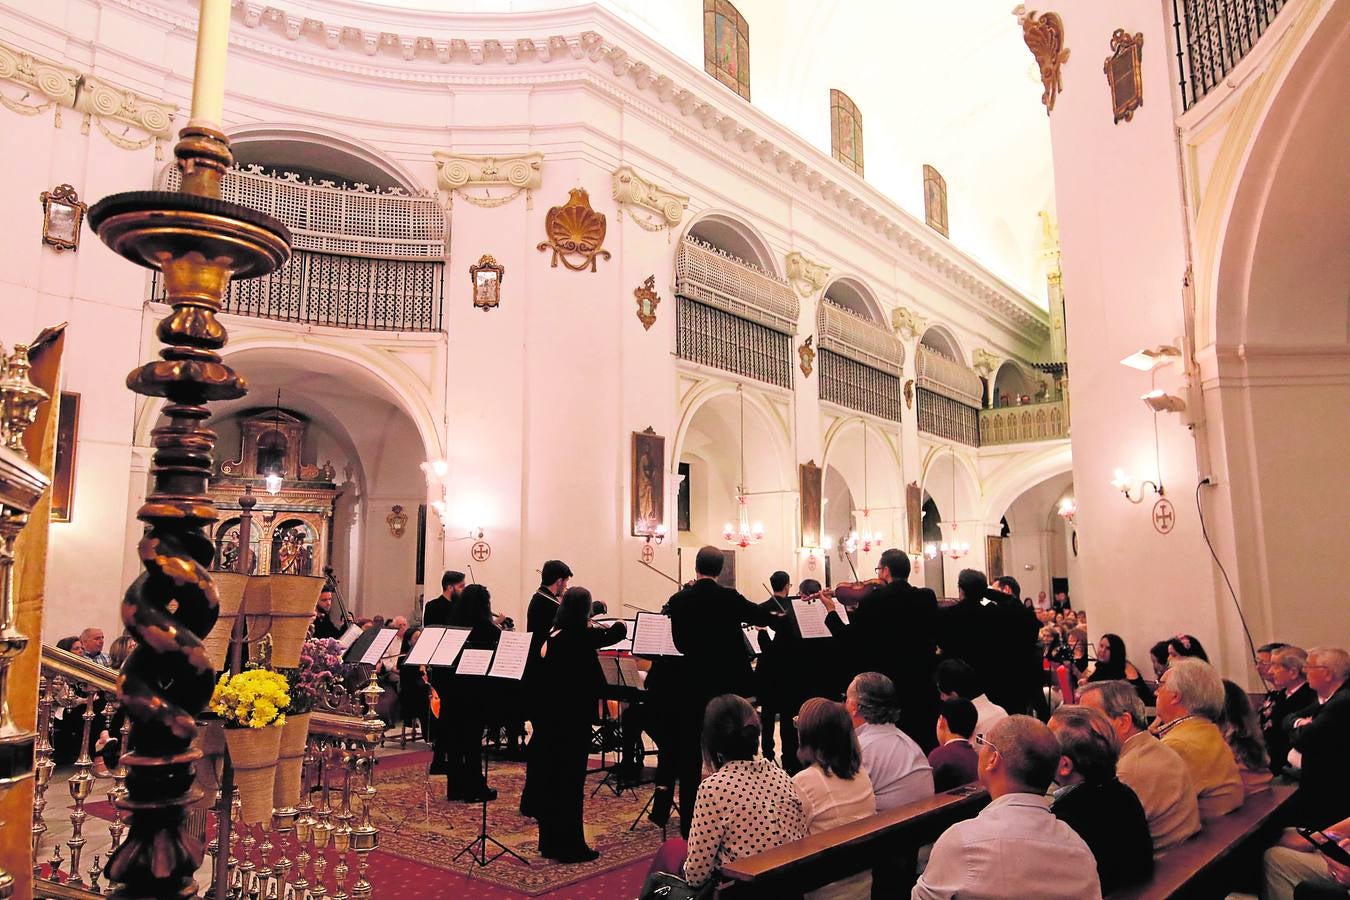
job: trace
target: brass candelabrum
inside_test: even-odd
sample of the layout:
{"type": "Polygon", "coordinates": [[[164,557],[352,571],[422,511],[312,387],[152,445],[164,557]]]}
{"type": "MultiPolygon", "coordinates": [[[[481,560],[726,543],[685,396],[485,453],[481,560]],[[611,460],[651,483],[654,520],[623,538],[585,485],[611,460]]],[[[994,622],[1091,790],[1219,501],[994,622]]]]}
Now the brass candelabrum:
{"type": "Polygon", "coordinates": [[[68,789],[75,805],[70,815],[73,836],[66,842],[70,852],[70,883],[78,887],[84,884],[80,864],[82,852],[87,840],[82,833],[87,814],[84,810],[84,805],[91,793],[94,784],[93,763],[89,750],[94,712],[94,704],[99,693],[90,687],[84,704],[82,737],[79,755],[75,763],[75,772],[68,781],[68,789]]]}
{"type": "Polygon", "coordinates": [[[214,688],[214,670],[201,642],[219,616],[219,600],[208,571],[215,551],[204,529],[219,518],[207,490],[216,435],[204,424],[211,414],[206,403],[244,396],[247,382],[220,359],[228,337],[217,316],[230,280],[267,275],[289,259],[291,237],[282,222],[246,207],[220,200],[220,182],[233,159],[226,136],[214,129],[189,123],[174,151],[183,177],[183,192],[139,191],[108,196],[89,209],[89,223],[109,247],[131,261],[161,272],[171,312],[159,325],[160,357],[130,373],[127,387],[143,396],[164,398],[167,423],[153,430],[152,488],[136,516],[149,527],[138,548],[144,571],[127,590],[122,606],[123,622],[138,644],[123,667],[118,699],[134,725],[125,757],[127,832],[104,871],[119,898],[188,896],[196,892],[194,876],[205,850],[187,825],[187,809],[196,799],[193,772],[201,751],[192,747],[196,716],[206,707],[214,688]]]}
{"type": "MultiPolygon", "coordinates": [[[[24,434],[35,420],[39,406],[50,398],[46,392],[32,384],[28,375],[30,367],[27,344],[16,344],[8,355],[0,348],[3,372],[0,376],[0,490],[0,795],[35,774],[37,734],[16,724],[10,714],[8,684],[11,664],[28,648],[29,638],[18,630],[13,570],[15,542],[50,481],[28,459],[23,444],[24,434]]],[[[15,883],[12,875],[0,868],[0,900],[13,894],[15,883]]]]}
{"type": "Polygon", "coordinates": [[[47,828],[44,813],[47,802],[45,797],[55,766],[52,758],[53,750],[49,737],[53,701],[46,676],[39,676],[39,701],[37,723],[36,761],[34,767],[34,813],[32,829],[33,878],[37,879],[41,866],[41,844],[47,828]]]}

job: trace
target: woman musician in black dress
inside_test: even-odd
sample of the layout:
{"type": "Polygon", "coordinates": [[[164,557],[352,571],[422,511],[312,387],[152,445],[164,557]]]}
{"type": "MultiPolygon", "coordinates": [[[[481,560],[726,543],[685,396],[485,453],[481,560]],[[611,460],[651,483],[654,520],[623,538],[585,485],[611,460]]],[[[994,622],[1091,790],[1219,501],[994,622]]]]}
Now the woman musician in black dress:
{"type": "Polygon", "coordinates": [[[587,845],[583,828],[584,793],[592,723],[606,682],[595,651],[624,639],[627,627],[620,621],[607,627],[589,622],[592,598],[586,588],[570,587],[563,595],[555,619],[541,650],[539,679],[535,682],[534,706],[541,711],[532,740],[540,742],[539,796],[543,799],[538,809],[539,854],[563,863],[589,862],[600,854],[587,845]]]}
{"type": "MultiPolygon", "coordinates": [[[[447,766],[447,800],[460,800],[472,803],[497,799],[497,792],[487,786],[483,773],[481,757],[483,735],[495,698],[486,685],[486,679],[455,674],[449,680],[448,696],[441,697],[441,715],[447,719],[450,736],[447,766]]],[[[490,604],[490,592],[483,585],[473,584],[464,588],[458,604],[452,612],[450,626],[472,629],[465,644],[466,649],[496,650],[502,629],[495,623],[490,604]]]]}

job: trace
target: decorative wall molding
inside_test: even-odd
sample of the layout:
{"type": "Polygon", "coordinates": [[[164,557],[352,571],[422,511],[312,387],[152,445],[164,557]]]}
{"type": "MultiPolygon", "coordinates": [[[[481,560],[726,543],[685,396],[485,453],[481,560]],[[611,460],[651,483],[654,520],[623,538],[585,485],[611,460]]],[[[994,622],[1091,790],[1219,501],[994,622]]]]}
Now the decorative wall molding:
{"type": "Polygon", "coordinates": [[[983,348],[975,348],[972,352],[972,368],[986,378],[991,378],[1000,366],[1003,358],[996,354],[983,348]]]}
{"type": "Polygon", "coordinates": [[[620,206],[621,213],[628,206],[635,206],[657,218],[638,217],[631,208],[627,210],[630,218],[644,230],[653,231],[677,228],[681,222],[690,200],[689,196],[678,194],[640,176],[629,166],[623,165],[613,172],[613,196],[620,206]]]}
{"type": "Polygon", "coordinates": [[[123,149],[138,150],[155,143],[157,159],[162,157],[161,141],[171,136],[178,106],[158,101],[100,78],[0,42],[0,81],[6,81],[25,89],[21,97],[13,98],[0,91],[0,103],[10,110],[23,115],[36,115],[55,107],[54,126],[62,127],[61,110],[67,108],[84,115],[80,132],[87,135],[92,123],[113,144],[123,149]],[[136,128],[142,135],[130,136],[124,128],[119,133],[110,127],[110,123],[136,128]]]}
{"type": "Polygon", "coordinates": [[[810,260],[799,252],[793,251],[785,254],[787,278],[802,298],[808,298],[822,291],[828,282],[829,266],[810,260]]]}
{"type": "Polygon", "coordinates": [[[493,208],[509,202],[522,193],[526,194],[527,208],[532,208],[531,192],[541,186],[543,157],[541,153],[514,155],[467,155],[436,151],[432,154],[436,164],[438,186],[452,196],[457,192],[473,205],[485,208],[493,208]],[[490,189],[495,187],[510,190],[507,195],[495,197],[490,195],[476,196],[465,192],[469,187],[490,189]]]}
{"type": "Polygon", "coordinates": [[[1061,66],[1069,59],[1070,50],[1064,46],[1065,34],[1063,21],[1057,13],[1047,12],[1042,14],[1026,9],[1025,5],[1019,4],[1012,12],[1023,28],[1024,41],[1037,62],[1043,87],[1042,101],[1049,115],[1054,107],[1058,93],[1062,90],[1061,66]]]}
{"type": "Polygon", "coordinates": [[[892,321],[892,327],[899,332],[906,339],[914,339],[922,334],[926,326],[926,318],[914,312],[907,307],[900,306],[893,309],[891,317],[892,321]]]}
{"type": "MultiPolygon", "coordinates": [[[[231,33],[231,48],[301,66],[327,69],[351,78],[415,84],[418,88],[584,82],[648,115],[683,138],[724,156],[725,163],[750,177],[785,188],[798,201],[857,222],[876,239],[900,250],[904,258],[982,313],[1035,341],[1049,336],[1048,315],[1000,277],[933,232],[874,187],[840,168],[832,158],[761,111],[726,96],[701,72],[604,9],[596,7],[511,15],[511,29],[536,28],[548,37],[477,38],[451,37],[449,29],[466,30],[462,19],[408,10],[343,7],[352,17],[378,15],[380,24],[331,21],[318,15],[320,8],[294,0],[288,10],[233,0],[240,21],[253,29],[231,33]],[[597,22],[608,32],[621,36],[624,47],[585,26],[597,22]],[[539,71],[552,65],[558,72],[539,71]]],[[[130,10],[191,34],[196,30],[196,8],[187,0],[99,0],[107,5],[130,10]]]]}

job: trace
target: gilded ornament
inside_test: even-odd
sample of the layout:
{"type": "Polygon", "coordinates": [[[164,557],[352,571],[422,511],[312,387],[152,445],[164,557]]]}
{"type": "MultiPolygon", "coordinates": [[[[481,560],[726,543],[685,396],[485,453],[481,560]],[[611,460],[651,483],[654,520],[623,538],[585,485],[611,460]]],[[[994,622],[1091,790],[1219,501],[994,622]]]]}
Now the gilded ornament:
{"type": "Polygon", "coordinates": [[[828,279],[830,267],[810,260],[799,252],[795,251],[786,254],[787,277],[802,298],[808,298],[824,289],[828,279]]]}
{"type": "Polygon", "coordinates": [[[637,307],[636,315],[646,331],[656,322],[656,308],[659,304],[661,299],[655,289],[655,276],[650,274],[643,284],[634,290],[637,307]]]}
{"type": "Polygon", "coordinates": [[[391,511],[386,517],[386,521],[393,537],[397,538],[401,538],[405,531],[408,520],[408,516],[403,512],[403,506],[396,504],[392,506],[391,511]]]}
{"type": "Polygon", "coordinates": [[[972,368],[977,372],[983,374],[986,378],[991,376],[998,368],[1001,361],[1000,357],[983,348],[977,348],[972,351],[972,368]]]}
{"type": "Polygon", "coordinates": [[[88,205],[79,200],[78,194],[70,184],[62,184],[49,191],[41,192],[39,199],[43,206],[43,242],[55,247],[58,252],[68,249],[74,251],[78,250],[83,219],[88,205]]]}
{"type": "Polygon", "coordinates": [[[586,190],[574,187],[570,192],[567,204],[550,208],[545,218],[546,240],[536,246],[540,252],[553,251],[551,266],[556,267],[561,259],[564,266],[573,271],[584,271],[588,266],[591,272],[596,272],[596,258],[611,259],[610,251],[601,249],[607,230],[606,217],[592,208],[586,190]],[[568,256],[579,256],[580,260],[574,264],[568,256]]]}
{"type": "Polygon", "coordinates": [[[652,231],[676,228],[680,223],[689,202],[689,196],[678,194],[641,177],[630,166],[621,166],[613,174],[613,196],[622,208],[626,206],[636,207],[656,217],[640,220],[631,209],[628,210],[630,218],[643,229],[652,231]]]}
{"type": "Polygon", "coordinates": [[[1113,125],[1123,121],[1131,121],[1135,110],[1142,106],[1142,55],[1143,33],[1130,34],[1119,28],[1114,31],[1110,41],[1111,55],[1105,58],[1103,69],[1111,91],[1113,110],[1113,125]]]}
{"type": "Polygon", "coordinates": [[[497,307],[500,301],[501,282],[504,278],[504,266],[498,264],[491,254],[483,254],[475,265],[470,266],[469,271],[473,288],[473,306],[486,312],[497,307]]]}
{"type": "Polygon", "coordinates": [[[906,406],[906,409],[912,409],[914,397],[914,387],[915,383],[914,379],[907,379],[903,386],[903,393],[906,406]]]}
{"type": "Polygon", "coordinates": [[[804,378],[809,378],[813,370],[814,361],[816,353],[812,345],[813,344],[814,336],[809,335],[799,347],[798,352],[802,374],[804,378]]]}
{"type": "Polygon", "coordinates": [[[1070,50],[1064,46],[1065,34],[1063,21],[1057,13],[1051,12],[1040,14],[1026,9],[1025,5],[1020,4],[1012,11],[1022,25],[1024,40],[1036,60],[1044,89],[1042,99],[1048,114],[1053,110],[1058,93],[1062,90],[1061,67],[1070,57],[1070,50]]]}

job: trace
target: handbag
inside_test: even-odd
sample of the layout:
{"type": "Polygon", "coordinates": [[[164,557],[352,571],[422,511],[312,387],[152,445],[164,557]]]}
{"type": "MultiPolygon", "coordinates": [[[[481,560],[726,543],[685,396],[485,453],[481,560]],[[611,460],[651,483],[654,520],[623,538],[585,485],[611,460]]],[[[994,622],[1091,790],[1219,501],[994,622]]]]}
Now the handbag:
{"type": "Polygon", "coordinates": [[[643,886],[639,900],[709,900],[714,896],[716,879],[711,879],[701,887],[695,888],[677,876],[663,872],[654,872],[649,874],[643,886]]]}

